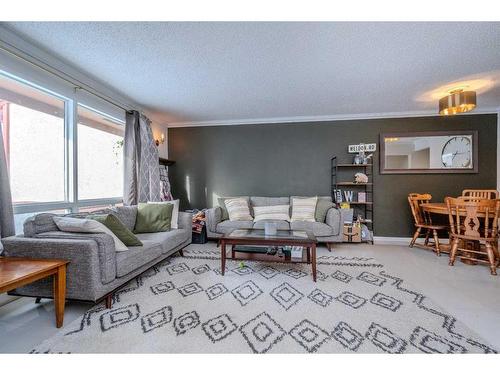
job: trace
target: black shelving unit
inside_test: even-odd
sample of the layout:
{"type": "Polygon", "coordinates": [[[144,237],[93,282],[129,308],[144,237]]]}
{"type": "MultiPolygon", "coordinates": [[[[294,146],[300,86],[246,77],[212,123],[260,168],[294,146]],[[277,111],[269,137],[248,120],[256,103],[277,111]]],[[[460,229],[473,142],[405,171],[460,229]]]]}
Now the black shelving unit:
{"type": "Polygon", "coordinates": [[[373,175],[373,164],[362,164],[340,163],[335,155],[331,160],[331,190],[332,200],[340,207],[340,202],[336,202],[335,190],[339,190],[343,191],[350,190],[354,191],[354,202],[347,202],[354,211],[354,220],[360,215],[363,217],[362,224],[366,225],[371,233],[371,239],[363,242],[373,242],[374,212],[373,175]],[[354,175],[358,172],[362,172],[368,176],[368,183],[354,183],[354,175]],[[366,193],[366,202],[357,202],[357,193],[361,191],[366,193]]]}

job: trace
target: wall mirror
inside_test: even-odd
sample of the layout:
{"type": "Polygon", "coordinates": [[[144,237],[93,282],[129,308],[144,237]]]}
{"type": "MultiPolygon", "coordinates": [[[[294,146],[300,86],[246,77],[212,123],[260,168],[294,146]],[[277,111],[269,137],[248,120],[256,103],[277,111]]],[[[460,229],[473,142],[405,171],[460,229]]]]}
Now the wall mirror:
{"type": "Polygon", "coordinates": [[[380,174],[405,174],[418,173],[422,174],[433,173],[478,173],[478,162],[477,131],[442,131],[437,132],[380,133],[380,174]]]}

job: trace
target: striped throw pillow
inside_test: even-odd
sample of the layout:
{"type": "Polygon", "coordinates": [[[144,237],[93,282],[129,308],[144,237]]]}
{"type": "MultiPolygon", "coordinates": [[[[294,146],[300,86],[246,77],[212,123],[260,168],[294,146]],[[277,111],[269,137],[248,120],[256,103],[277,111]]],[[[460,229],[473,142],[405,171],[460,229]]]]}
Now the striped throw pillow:
{"type": "Polygon", "coordinates": [[[315,222],[315,214],[318,197],[312,197],[310,198],[292,198],[292,215],[291,220],[292,222],[297,221],[302,221],[315,222]]]}
{"type": "Polygon", "coordinates": [[[290,221],[289,210],[290,205],[277,205],[273,206],[253,206],[254,216],[254,222],[262,220],[281,220],[290,221]]]}
{"type": "Polygon", "coordinates": [[[229,220],[232,221],[249,221],[253,220],[252,216],[250,215],[250,211],[247,200],[243,198],[236,198],[232,199],[228,199],[224,201],[226,208],[228,212],[229,220]]]}

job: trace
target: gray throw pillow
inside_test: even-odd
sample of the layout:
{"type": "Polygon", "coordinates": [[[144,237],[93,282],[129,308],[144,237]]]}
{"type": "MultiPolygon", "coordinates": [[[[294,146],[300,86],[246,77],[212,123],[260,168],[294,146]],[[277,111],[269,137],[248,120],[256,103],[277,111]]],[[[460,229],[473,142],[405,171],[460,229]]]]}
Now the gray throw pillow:
{"type": "Polygon", "coordinates": [[[316,207],[315,215],[315,219],[316,221],[321,223],[325,222],[328,210],[333,207],[334,207],[334,204],[330,201],[323,199],[318,199],[316,207]]]}

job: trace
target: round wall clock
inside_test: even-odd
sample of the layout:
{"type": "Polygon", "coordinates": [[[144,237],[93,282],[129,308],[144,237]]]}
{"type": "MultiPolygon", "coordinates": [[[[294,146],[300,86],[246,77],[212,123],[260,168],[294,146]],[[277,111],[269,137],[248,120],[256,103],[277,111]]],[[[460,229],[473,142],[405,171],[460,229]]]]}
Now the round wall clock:
{"type": "Polygon", "coordinates": [[[448,168],[472,168],[472,145],[470,137],[460,136],[456,136],[451,138],[447,141],[443,147],[442,152],[441,158],[443,165],[448,168]]]}

